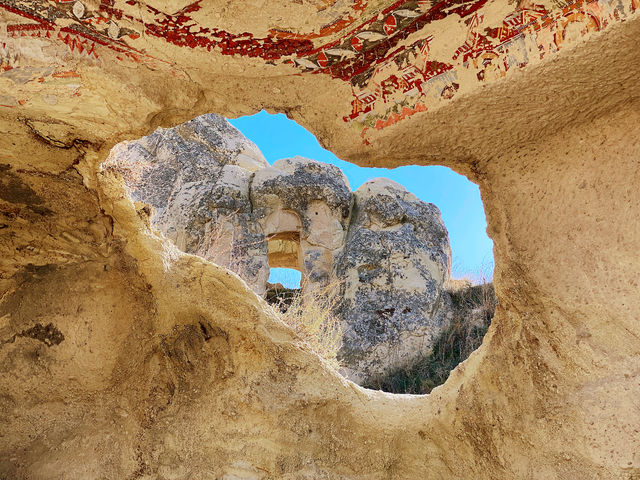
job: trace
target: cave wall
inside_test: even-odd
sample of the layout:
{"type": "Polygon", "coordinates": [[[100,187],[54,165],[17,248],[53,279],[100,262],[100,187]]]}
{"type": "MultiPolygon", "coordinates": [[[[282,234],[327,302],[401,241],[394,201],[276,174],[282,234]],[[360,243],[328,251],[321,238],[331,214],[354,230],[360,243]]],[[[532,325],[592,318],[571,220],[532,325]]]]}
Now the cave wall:
{"type": "MultiPolygon", "coordinates": [[[[640,24],[632,2],[596,29],[584,15],[597,5],[581,3],[579,11],[547,5],[548,19],[582,18],[580,28],[571,27],[538,57],[487,80],[474,74],[415,114],[387,118],[385,101],[372,110],[381,115],[366,131],[352,118],[355,86],[349,80],[286,63],[293,48],[318,66],[323,60],[285,32],[307,33],[314,48],[326,41],[351,41],[348,23],[374,18],[385,6],[356,2],[343,12],[339,3],[304,2],[283,7],[263,6],[259,17],[247,14],[252,5],[85,2],[79,24],[76,4],[4,1],[0,26],[1,65],[0,154],[0,409],[0,475],[10,478],[452,478],[631,479],[640,476],[639,340],[637,188],[640,128],[638,91],[640,24]],[[235,116],[263,109],[287,112],[340,156],[363,165],[445,164],[480,184],[496,258],[494,283],[500,304],[482,347],[454,371],[447,383],[426,397],[398,396],[364,390],[340,378],[297,342],[295,337],[233,273],[179,251],[152,233],[144,210],[136,211],[118,178],[99,170],[112,145],[208,112],[235,116]],[[231,51],[254,35],[264,52],[254,56],[231,51]],[[201,34],[180,24],[191,21],[210,29],[201,34]],[[397,119],[379,130],[375,122],[397,119]],[[101,11],[88,22],[84,12],[101,11]]],[[[397,41],[444,37],[446,46],[465,44],[475,11],[493,25],[525,7],[489,1],[468,14],[469,4],[451,4],[452,15],[431,14],[430,20],[397,41]]]]}

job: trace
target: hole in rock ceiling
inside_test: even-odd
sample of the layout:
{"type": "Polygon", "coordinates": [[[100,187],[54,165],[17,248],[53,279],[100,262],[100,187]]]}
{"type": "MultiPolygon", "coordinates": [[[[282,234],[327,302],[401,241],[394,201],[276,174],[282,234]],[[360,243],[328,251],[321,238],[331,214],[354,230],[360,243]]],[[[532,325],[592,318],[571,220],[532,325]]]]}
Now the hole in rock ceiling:
{"type": "Polygon", "coordinates": [[[257,294],[266,298],[275,314],[292,327],[306,344],[348,378],[363,386],[398,393],[427,393],[444,382],[453,368],[479,346],[491,320],[496,303],[492,285],[492,244],[485,234],[486,225],[478,187],[445,167],[362,168],[342,161],[320,147],[313,135],[283,115],[260,114],[228,121],[217,115],[204,115],[171,129],[160,128],[145,138],[116,145],[102,167],[122,177],[139,213],[148,217],[149,226],[184,250],[235,271],[257,294]]]}
{"type": "MultiPolygon", "coordinates": [[[[257,145],[269,164],[277,166],[283,158],[304,157],[338,166],[354,195],[358,214],[351,213],[338,267],[332,269],[342,284],[337,314],[343,326],[341,350],[337,353],[345,375],[363,386],[395,393],[427,393],[445,381],[453,368],[468,357],[481,343],[493,316],[497,300],[492,287],[493,266],[492,243],[486,234],[486,221],[478,187],[464,177],[445,167],[406,166],[394,169],[364,168],[343,161],[321,147],[313,135],[283,114],[271,115],[264,112],[228,121],[257,145]],[[425,271],[439,269],[448,270],[441,279],[425,271]],[[424,201],[434,204],[440,209],[436,213],[426,208],[424,201]],[[448,241],[438,243],[438,235],[448,231],[448,241]],[[401,192],[404,188],[419,198],[412,200],[401,192]],[[403,223],[398,217],[414,217],[403,223]],[[385,203],[396,207],[384,209],[385,203]],[[438,224],[440,216],[446,227],[438,224]],[[422,248],[413,243],[423,242],[422,248]]],[[[308,208],[305,221],[314,222],[319,209],[308,208]]],[[[300,165],[280,165],[282,169],[295,171],[300,165]]],[[[339,215],[334,215],[333,222],[340,223],[339,215]]],[[[300,269],[305,272],[306,263],[302,262],[300,269]]],[[[334,196],[339,187],[332,186],[334,196]]]]}

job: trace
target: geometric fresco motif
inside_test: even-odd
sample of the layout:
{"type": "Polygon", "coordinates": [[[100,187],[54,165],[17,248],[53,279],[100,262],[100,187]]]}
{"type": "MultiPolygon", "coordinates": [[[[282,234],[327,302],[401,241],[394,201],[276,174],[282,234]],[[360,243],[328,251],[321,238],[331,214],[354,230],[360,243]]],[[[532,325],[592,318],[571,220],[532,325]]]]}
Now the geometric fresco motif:
{"type": "MultiPolygon", "coordinates": [[[[127,0],[126,5],[143,11],[144,15],[134,16],[117,7],[114,0],[102,0],[93,12],[80,0],[0,0],[0,6],[11,19],[0,27],[0,76],[13,68],[11,52],[3,38],[36,37],[64,43],[71,53],[90,61],[98,61],[102,48],[115,52],[117,61],[149,64],[156,68],[172,69],[168,62],[130,46],[141,34],[157,37],[180,47],[204,49],[227,55],[238,55],[262,59],[266,62],[288,64],[301,75],[325,74],[350,83],[354,96],[343,118],[361,133],[363,140],[367,144],[367,131],[383,129],[418,112],[425,111],[455,96],[463,83],[487,82],[505,76],[509,70],[523,67],[561,49],[568,39],[574,40],[590,32],[598,31],[640,10],[640,0],[580,0],[551,7],[521,1],[497,25],[495,18],[487,19],[485,13],[489,0],[446,0],[436,3],[429,0],[401,0],[377,12],[363,0],[355,0],[347,14],[316,32],[303,35],[273,28],[265,38],[254,38],[250,33],[232,34],[219,29],[198,24],[191,15],[202,7],[199,0],[172,14],[162,12],[137,0],[127,0]],[[453,47],[444,59],[441,51],[434,52],[433,47],[439,39],[430,24],[453,18],[464,23],[466,39],[453,47]]],[[[74,76],[73,71],[51,74],[74,76]]]]}
{"type": "MultiPolygon", "coordinates": [[[[478,82],[486,82],[505,76],[510,69],[523,67],[560,50],[568,37],[578,38],[590,32],[598,31],[613,22],[622,21],[629,15],[640,8],[640,2],[616,0],[576,1],[550,12],[543,5],[521,4],[497,27],[483,26],[484,16],[478,9],[485,1],[478,0],[473,3],[466,3],[464,8],[448,8],[448,12],[454,12],[464,18],[467,29],[466,41],[458,47],[447,62],[435,61],[430,54],[430,45],[434,39],[430,36],[398,49],[389,48],[386,56],[377,59],[362,73],[362,66],[351,70],[355,75],[347,76],[344,62],[340,67],[322,66],[332,74],[351,81],[354,93],[351,113],[345,117],[345,121],[353,121],[365,133],[368,128],[382,129],[420,111],[424,111],[438,102],[452,98],[460,87],[460,77],[470,78],[478,82]]],[[[410,15],[404,10],[402,17],[392,13],[368,32],[385,33],[394,32],[410,15]]],[[[433,14],[433,8],[446,9],[446,2],[441,2],[426,13],[416,17],[413,23],[407,22],[407,31],[415,30],[433,14]]],[[[350,38],[352,43],[363,33],[359,33],[350,38]]]]}

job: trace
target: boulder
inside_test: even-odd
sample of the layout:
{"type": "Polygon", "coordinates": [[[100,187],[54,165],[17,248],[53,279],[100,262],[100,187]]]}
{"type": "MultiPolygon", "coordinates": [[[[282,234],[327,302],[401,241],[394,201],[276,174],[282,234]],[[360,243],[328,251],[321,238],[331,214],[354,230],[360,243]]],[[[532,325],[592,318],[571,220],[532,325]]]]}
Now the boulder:
{"type": "Polygon", "coordinates": [[[209,113],[171,129],[160,128],[148,136],[136,141],[124,142],[116,146],[103,166],[116,169],[121,173],[134,201],[140,201],[152,206],[151,225],[171,240],[183,251],[200,255],[216,263],[230,268],[239,275],[258,293],[264,293],[268,274],[267,252],[260,226],[253,220],[249,189],[251,179],[256,171],[269,165],[257,147],[222,117],[209,113]]]}
{"type": "Polygon", "coordinates": [[[448,235],[437,206],[421,200],[400,185],[388,179],[378,178],[364,184],[356,191],[353,212],[343,255],[337,269],[338,277],[344,280],[344,293],[339,313],[343,323],[343,345],[338,356],[344,366],[345,375],[357,382],[370,381],[378,375],[409,362],[422,354],[428,353],[441,330],[447,324],[450,313],[450,300],[443,284],[450,274],[451,256],[448,235]]]}
{"type": "Polygon", "coordinates": [[[133,200],[151,205],[150,223],[184,251],[202,256],[237,273],[258,295],[266,294],[270,267],[294,268],[302,272],[302,292],[333,286],[342,293],[337,313],[343,325],[344,338],[340,356],[347,377],[357,382],[372,381],[377,376],[428,352],[450,315],[449,298],[442,286],[449,275],[451,255],[447,233],[437,208],[420,200],[397,183],[381,178],[370,181],[353,193],[343,172],[337,166],[301,157],[282,159],[269,166],[257,147],[224,119],[216,115],[205,115],[172,129],[160,129],[138,141],[127,142],[114,149],[104,166],[117,169],[122,175],[133,200]]]}

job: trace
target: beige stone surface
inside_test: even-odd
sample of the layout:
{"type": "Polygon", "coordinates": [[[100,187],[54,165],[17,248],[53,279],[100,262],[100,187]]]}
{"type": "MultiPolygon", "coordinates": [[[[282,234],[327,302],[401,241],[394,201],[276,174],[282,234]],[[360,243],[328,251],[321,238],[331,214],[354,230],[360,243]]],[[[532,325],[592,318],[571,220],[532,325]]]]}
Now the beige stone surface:
{"type": "MultiPolygon", "coordinates": [[[[147,55],[144,65],[117,60],[124,53],[102,48],[99,59],[78,54],[55,36],[72,17],[57,19],[53,37],[9,36],[6,26],[17,14],[4,8],[1,27],[0,128],[0,458],[0,476],[19,479],[131,478],[556,479],[634,479],[640,477],[640,422],[639,223],[640,97],[636,86],[640,73],[640,22],[636,14],[578,41],[564,38],[563,49],[487,85],[468,84],[449,102],[365,135],[341,120],[352,98],[351,85],[326,75],[292,74],[289,65],[170,45],[147,32],[130,43],[147,55]],[[343,158],[365,165],[445,164],[479,183],[495,248],[498,311],[482,347],[454,371],[447,383],[425,398],[366,391],[340,378],[296,341],[292,333],[268,313],[264,303],[234,274],[176,249],[149,230],[147,214],[130,203],[119,178],[98,170],[113,145],[210,111],[227,115],[253,113],[261,108],[287,112],[343,158]]],[[[118,30],[136,27],[135,19],[150,11],[116,1],[134,20],[124,16],[118,30]]],[[[251,18],[227,16],[239,32],[252,29],[251,18]]],[[[173,13],[185,6],[168,0],[162,8],[173,13]]],[[[293,13],[286,23],[302,25],[305,21],[293,13]]]]}
{"type": "Polygon", "coordinates": [[[377,385],[379,379],[400,368],[408,368],[419,359],[430,354],[443,329],[449,325],[453,311],[450,296],[444,287],[450,278],[451,252],[448,233],[438,208],[433,204],[422,201],[399,184],[387,178],[374,178],[361,185],[354,193],[353,208],[343,254],[337,269],[337,276],[343,283],[342,297],[338,311],[342,324],[342,346],[338,354],[345,376],[361,385],[377,385]]]}
{"type": "Polygon", "coordinates": [[[339,168],[333,165],[301,157],[278,159],[273,165],[256,171],[251,183],[251,201],[253,213],[268,241],[270,267],[294,268],[300,271],[305,289],[323,288],[333,280],[336,263],[343,250],[351,210],[352,194],[347,178],[339,168]]]}

